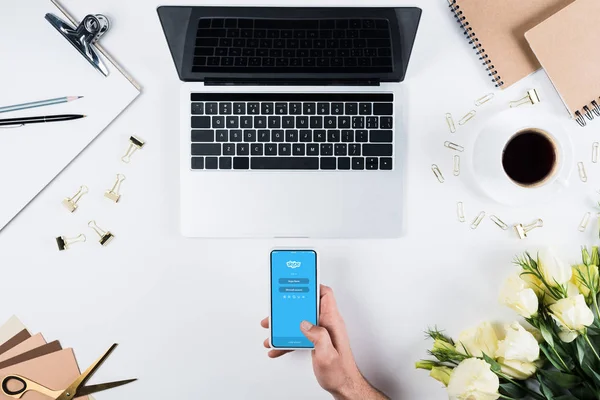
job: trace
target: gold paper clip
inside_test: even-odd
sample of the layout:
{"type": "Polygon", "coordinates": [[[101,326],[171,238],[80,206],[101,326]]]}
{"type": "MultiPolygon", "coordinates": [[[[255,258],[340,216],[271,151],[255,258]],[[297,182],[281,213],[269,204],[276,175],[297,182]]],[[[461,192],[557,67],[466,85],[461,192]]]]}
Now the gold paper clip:
{"type": "Polygon", "coordinates": [[[106,191],[104,195],[105,197],[114,202],[117,203],[119,202],[121,196],[119,193],[121,185],[122,182],[126,179],[124,175],[122,174],[117,174],[117,178],[115,183],[112,188],[112,189],[106,191]]]}
{"type": "Polygon", "coordinates": [[[451,113],[446,113],[446,121],[451,133],[455,133],[456,131],[456,127],[451,113]]]}
{"type": "Polygon", "coordinates": [[[532,89],[527,92],[526,96],[521,99],[514,101],[512,101],[508,104],[510,104],[510,108],[513,108],[518,107],[522,105],[529,104],[535,105],[541,101],[539,97],[538,93],[536,89],[532,89]]]}
{"type": "Polygon", "coordinates": [[[585,168],[585,166],[583,162],[579,162],[578,165],[578,169],[580,180],[585,183],[588,179],[587,174],[585,168]]]}
{"type": "Polygon", "coordinates": [[[459,176],[460,174],[460,156],[456,155],[454,156],[453,171],[454,176],[459,176]]]}
{"type": "Polygon", "coordinates": [[[74,244],[80,242],[84,242],[86,241],[86,237],[84,234],[80,234],[80,235],[74,238],[67,238],[63,236],[57,237],[56,240],[59,250],[60,251],[68,250],[72,244],[74,244]]]}
{"type": "Polygon", "coordinates": [[[472,110],[467,114],[459,121],[459,125],[464,125],[469,121],[475,117],[476,113],[476,111],[474,110],[472,110]]]}
{"type": "Polygon", "coordinates": [[[83,185],[82,185],[76,194],[69,198],[65,198],[62,202],[63,205],[71,212],[73,212],[77,210],[78,206],[77,204],[82,197],[84,195],[88,193],[89,191],[87,186],[83,185]]]}
{"type": "Polygon", "coordinates": [[[135,136],[131,136],[129,140],[130,140],[130,144],[128,149],[126,153],[121,159],[124,163],[129,163],[132,155],[139,149],[141,149],[145,146],[145,142],[141,139],[135,136]]]}
{"type": "Polygon", "coordinates": [[[583,217],[578,228],[579,231],[583,233],[587,228],[591,215],[590,211],[589,213],[588,211],[583,217]]]}
{"type": "Polygon", "coordinates": [[[459,222],[464,223],[466,219],[464,213],[464,207],[463,202],[458,202],[457,205],[457,215],[459,222]]]}
{"type": "Polygon", "coordinates": [[[499,227],[503,230],[507,230],[509,227],[509,226],[496,216],[491,214],[489,218],[499,227]]]}
{"type": "Polygon", "coordinates": [[[446,141],[444,144],[445,147],[456,151],[462,152],[464,151],[464,147],[459,145],[452,142],[446,141]]]}
{"type": "Polygon", "coordinates": [[[527,238],[527,234],[533,229],[543,227],[544,224],[542,219],[538,219],[533,223],[529,225],[524,226],[521,224],[515,225],[514,228],[520,239],[524,239],[527,238]]]}
{"type": "Polygon", "coordinates": [[[441,171],[437,165],[436,164],[432,164],[432,168],[431,166],[433,172],[440,183],[444,183],[445,181],[444,177],[441,171]]]}
{"type": "Polygon", "coordinates": [[[481,222],[484,218],[486,214],[484,211],[481,211],[478,215],[473,221],[470,227],[474,230],[475,229],[479,226],[481,222]]]}
{"type": "Polygon", "coordinates": [[[93,220],[88,223],[88,226],[96,232],[100,237],[99,243],[103,246],[107,246],[112,240],[114,236],[111,232],[102,230],[102,229],[98,227],[98,226],[94,220],[93,220]]]}
{"type": "Polygon", "coordinates": [[[592,161],[593,163],[597,163],[598,161],[600,150],[600,143],[598,142],[594,142],[593,144],[592,161]]]}
{"type": "Polygon", "coordinates": [[[475,103],[476,106],[481,106],[487,102],[493,99],[494,95],[494,93],[490,93],[476,100],[475,103]]]}

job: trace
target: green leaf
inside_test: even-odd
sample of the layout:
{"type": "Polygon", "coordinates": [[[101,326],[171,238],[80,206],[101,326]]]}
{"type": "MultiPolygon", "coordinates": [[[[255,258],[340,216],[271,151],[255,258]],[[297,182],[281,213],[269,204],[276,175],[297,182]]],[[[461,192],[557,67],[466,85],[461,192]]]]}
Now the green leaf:
{"type": "Polygon", "coordinates": [[[581,385],[581,386],[574,388],[568,391],[573,395],[573,396],[579,400],[597,400],[599,397],[592,388],[591,388],[587,385],[581,385]]]}
{"type": "Polygon", "coordinates": [[[539,375],[538,374],[538,379],[540,386],[540,390],[547,400],[553,400],[555,399],[553,391],[550,388],[545,382],[543,378],[539,375]]]}
{"type": "Polygon", "coordinates": [[[500,384],[500,393],[506,396],[510,397],[514,399],[521,399],[527,397],[528,393],[527,391],[511,382],[509,382],[500,384]]]}
{"type": "Polygon", "coordinates": [[[580,377],[573,375],[556,371],[539,370],[538,374],[546,377],[550,381],[562,388],[569,389],[573,388],[581,384],[583,381],[580,377]]]}
{"type": "Polygon", "coordinates": [[[541,322],[539,328],[542,335],[544,339],[549,345],[549,346],[554,347],[554,342],[553,331],[549,330],[545,323],[541,322]]]}
{"type": "Polygon", "coordinates": [[[542,351],[546,357],[554,367],[560,371],[564,371],[565,367],[560,360],[553,351],[549,347],[547,343],[543,343],[539,346],[542,351]]]}
{"type": "Polygon", "coordinates": [[[494,372],[500,372],[501,370],[501,365],[491,358],[484,353],[483,352],[483,357],[485,361],[489,364],[490,364],[491,370],[494,372]]]}

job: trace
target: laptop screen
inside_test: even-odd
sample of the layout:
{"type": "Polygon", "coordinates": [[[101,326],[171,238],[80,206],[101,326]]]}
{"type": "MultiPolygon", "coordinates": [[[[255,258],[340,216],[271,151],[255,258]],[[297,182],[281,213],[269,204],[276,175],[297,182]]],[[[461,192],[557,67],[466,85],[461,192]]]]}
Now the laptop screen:
{"type": "Polygon", "coordinates": [[[224,18],[199,18],[196,36],[192,72],[196,73],[209,72],[255,72],[266,73],[271,72],[284,73],[288,72],[329,73],[376,73],[393,71],[392,44],[389,20],[385,19],[352,19],[348,18],[336,19],[282,19],[224,18]]]}
{"type": "Polygon", "coordinates": [[[256,83],[297,84],[305,82],[312,84],[347,82],[354,84],[376,84],[380,82],[398,82],[404,79],[413,47],[422,11],[417,8],[340,7],[336,8],[272,7],[209,7],[159,6],[158,13],[181,81],[210,81],[216,84],[251,84],[256,83]]]}

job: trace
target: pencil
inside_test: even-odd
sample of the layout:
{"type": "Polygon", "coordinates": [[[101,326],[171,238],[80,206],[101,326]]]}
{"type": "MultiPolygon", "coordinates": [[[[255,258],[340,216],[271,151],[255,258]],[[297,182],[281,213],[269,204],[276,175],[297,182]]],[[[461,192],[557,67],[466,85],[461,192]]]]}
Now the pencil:
{"type": "Polygon", "coordinates": [[[79,99],[84,96],[68,96],[64,97],[46,100],[32,102],[15,105],[0,107],[0,113],[8,112],[27,109],[46,106],[64,103],[74,101],[79,99]]]}

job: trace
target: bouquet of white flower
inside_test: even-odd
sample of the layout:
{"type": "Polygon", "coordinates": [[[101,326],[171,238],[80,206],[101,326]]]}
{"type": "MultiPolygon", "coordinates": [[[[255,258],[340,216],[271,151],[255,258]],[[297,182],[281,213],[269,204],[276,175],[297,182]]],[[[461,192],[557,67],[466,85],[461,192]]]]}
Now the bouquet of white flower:
{"type": "Polygon", "coordinates": [[[600,262],[598,247],[593,247],[591,252],[582,247],[582,263],[574,266],[564,263],[550,250],[540,251],[535,259],[528,253],[514,261],[521,271],[508,278],[501,291],[500,301],[516,311],[532,328],[527,329],[517,322],[506,325],[502,331],[488,322],[462,332],[455,341],[436,329],[427,331],[427,336],[435,342],[429,353],[435,360],[423,360],[416,363],[416,368],[429,370],[432,377],[446,385],[450,400],[491,400],[500,399],[600,400],[600,310],[598,306],[598,297],[600,290],[600,278],[598,266],[600,262]]]}

